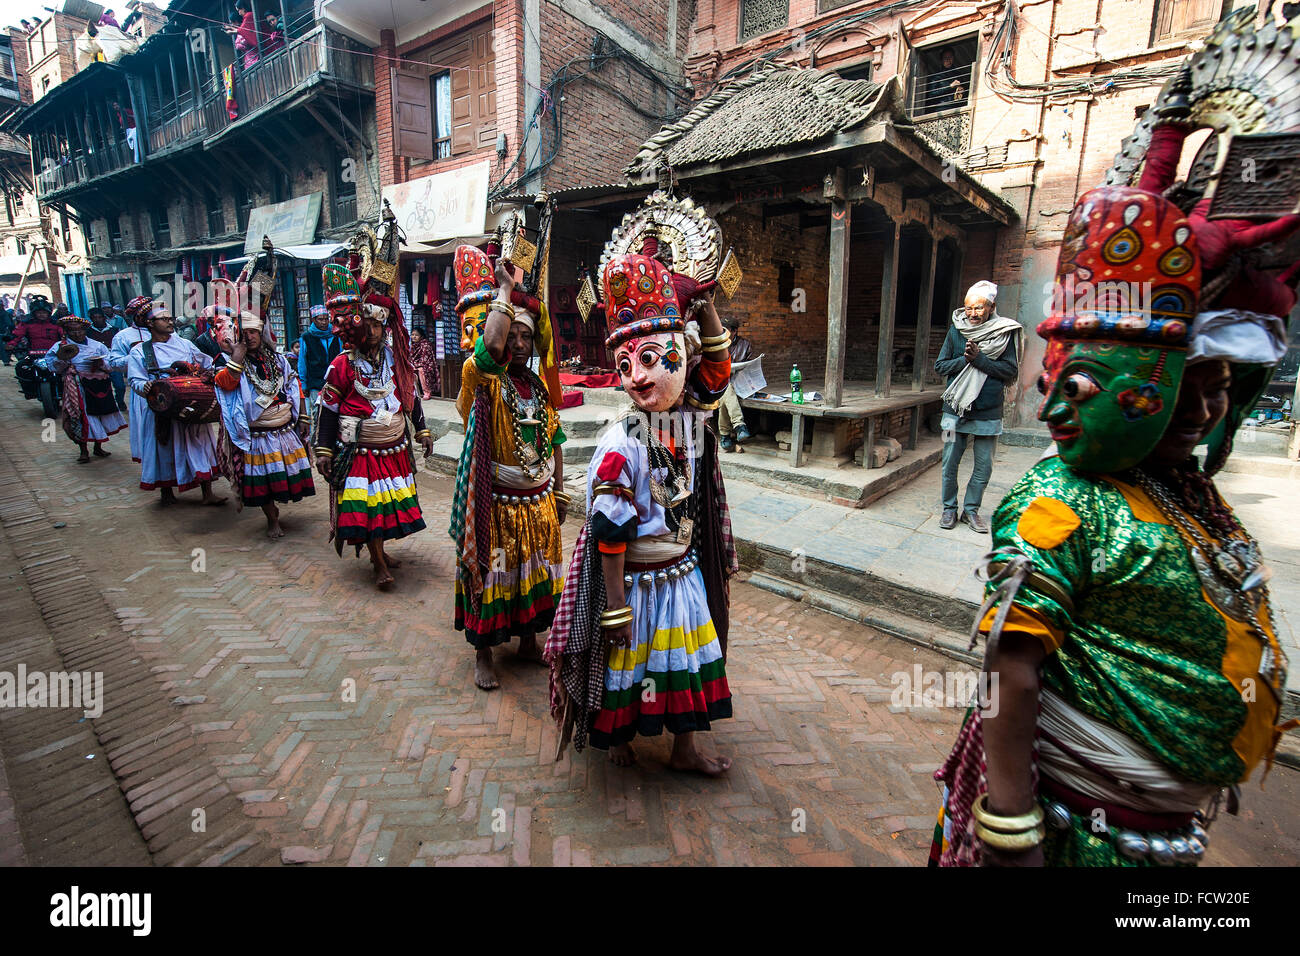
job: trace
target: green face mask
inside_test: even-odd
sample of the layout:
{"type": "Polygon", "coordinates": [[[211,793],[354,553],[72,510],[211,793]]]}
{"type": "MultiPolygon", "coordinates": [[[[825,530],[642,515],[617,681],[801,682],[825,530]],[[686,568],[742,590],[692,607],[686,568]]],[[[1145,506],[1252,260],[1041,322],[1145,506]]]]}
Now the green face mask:
{"type": "Polygon", "coordinates": [[[1049,358],[1061,362],[1053,389],[1040,408],[1039,419],[1047,422],[1062,459],[1073,468],[1086,472],[1111,473],[1134,467],[1155,448],[1173,416],[1186,357],[1185,353],[1152,346],[1100,341],[1058,341],[1049,346],[1049,358]]]}
{"type": "Polygon", "coordinates": [[[1195,236],[1179,208],[1158,195],[1127,187],[1101,187],[1082,195],[1072,211],[1064,233],[1050,315],[1037,329],[1047,343],[1039,389],[1045,398],[1037,417],[1048,424],[1063,460],[1075,470],[1102,474],[1123,471],[1136,465],[1155,449],[1174,414],[1185,365],[1187,331],[1197,308],[1200,289],[1200,265],[1195,236]]]}

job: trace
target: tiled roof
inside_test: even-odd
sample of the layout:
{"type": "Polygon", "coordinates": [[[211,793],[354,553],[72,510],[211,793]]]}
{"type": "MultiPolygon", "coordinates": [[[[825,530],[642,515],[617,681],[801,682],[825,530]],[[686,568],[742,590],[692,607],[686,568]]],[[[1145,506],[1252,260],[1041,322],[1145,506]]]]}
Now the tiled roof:
{"type": "Polygon", "coordinates": [[[644,144],[625,171],[631,180],[638,180],[663,163],[679,168],[734,159],[746,154],[767,152],[820,140],[878,118],[907,122],[896,77],[879,84],[864,80],[850,80],[816,70],[773,66],[727,85],[705,99],[680,120],[664,127],[644,144]]]}

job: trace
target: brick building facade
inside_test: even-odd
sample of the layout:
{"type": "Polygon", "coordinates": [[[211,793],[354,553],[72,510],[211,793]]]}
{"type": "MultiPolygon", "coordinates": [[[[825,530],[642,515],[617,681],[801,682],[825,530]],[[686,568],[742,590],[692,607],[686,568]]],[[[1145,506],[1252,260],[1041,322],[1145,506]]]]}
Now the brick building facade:
{"type": "MultiPolygon", "coordinates": [[[[879,81],[898,76],[915,122],[950,158],[1006,198],[1020,215],[1017,222],[995,232],[972,234],[967,242],[959,286],[987,277],[1000,284],[999,312],[1017,318],[1026,330],[1026,353],[1009,424],[1033,425],[1039,398],[1035,383],[1043,348],[1032,330],[1043,317],[1065,219],[1078,194],[1100,183],[1120,144],[1176,65],[1223,15],[1240,6],[1267,8],[1268,4],[1190,0],[1130,0],[1099,5],[1088,0],[1048,0],[1012,5],[1002,2],[906,3],[862,0],[700,0],[686,55],[687,74],[700,95],[768,60],[879,81]],[[936,80],[945,89],[955,80],[962,84],[960,103],[935,103],[936,80]],[[955,54],[947,71],[942,59],[945,48],[955,54]]],[[[751,326],[757,347],[778,346],[788,338],[785,324],[761,317],[751,326]]],[[[853,260],[867,267],[852,278],[855,290],[878,288],[871,275],[872,254],[856,255],[853,260]]],[[[874,307],[869,292],[850,309],[870,315],[874,307]]],[[[864,350],[874,349],[870,328],[860,325],[864,350]]],[[[934,354],[944,333],[936,327],[929,341],[934,354]]],[[[901,327],[894,347],[907,344],[901,327]]]]}
{"type": "MultiPolygon", "coordinates": [[[[141,10],[141,30],[148,35],[137,52],[114,63],[92,62],[48,90],[5,127],[30,141],[36,191],[49,216],[81,221],[88,241],[87,300],[121,304],[136,295],[181,290],[184,284],[237,275],[251,217],[259,208],[320,194],[320,213],[307,244],[346,239],[361,219],[375,220],[380,210],[380,178],[376,160],[372,62],[368,51],[317,22],[311,4],[289,4],[282,31],[259,30],[255,52],[235,51],[231,35],[220,27],[226,13],[216,0],[178,0],[170,5],[160,31],[152,10],[141,10]]],[[[303,258],[286,259],[269,321],[282,338],[293,338],[312,304],[322,303],[319,249],[303,250],[303,258]]]]}

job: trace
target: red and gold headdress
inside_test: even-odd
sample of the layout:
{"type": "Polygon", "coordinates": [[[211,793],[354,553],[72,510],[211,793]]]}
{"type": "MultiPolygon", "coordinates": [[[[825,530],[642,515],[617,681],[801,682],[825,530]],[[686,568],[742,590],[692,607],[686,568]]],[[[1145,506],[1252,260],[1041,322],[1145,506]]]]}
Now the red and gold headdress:
{"type": "Polygon", "coordinates": [[[1063,237],[1051,315],[1038,326],[1038,334],[1049,342],[1040,390],[1049,395],[1072,343],[1079,340],[1111,341],[1168,350],[1185,350],[1189,327],[1199,305],[1201,269],[1195,232],[1178,206],[1159,196],[1132,187],[1099,187],[1082,196],[1071,214],[1063,237]]]}
{"type": "Polygon", "coordinates": [[[612,350],[627,339],[662,332],[682,332],[686,321],[681,311],[670,272],[661,262],[647,254],[617,254],[606,260],[602,276],[606,320],[609,333],[605,345],[612,350]]]}
{"type": "Polygon", "coordinates": [[[611,348],[630,337],[649,331],[681,330],[708,291],[720,286],[730,299],[743,276],[731,249],[722,257],[722,235],[717,223],[690,199],[676,199],[668,192],[656,191],[635,212],[627,214],[605,246],[598,271],[605,301],[599,301],[590,278],[584,279],[575,301],[585,321],[592,311],[603,309],[610,334],[607,345],[611,348]]]}
{"type": "MultiPolygon", "coordinates": [[[[552,206],[543,194],[539,199],[541,218],[537,245],[527,241],[523,234],[522,218],[516,218],[511,232],[505,237],[514,252],[527,255],[523,263],[511,262],[526,268],[524,277],[511,291],[511,305],[522,311],[516,313],[515,319],[533,330],[535,349],[540,358],[541,377],[546,385],[548,402],[558,409],[562,394],[555,354],[555,338],[546,304],[536,293],[542,282],[549,256],[549,237],[552,206]]],[[[472,350],[483,331],[490,302],[496,297],[498,290],[495,274],[496,257],[501,253],[502,243],[495,238],[487,244],[486,251],[465,244],[456,248],[454,270],[459,298],[457,309],[462,325],[461,346],[464,351],[472,350]]]]}

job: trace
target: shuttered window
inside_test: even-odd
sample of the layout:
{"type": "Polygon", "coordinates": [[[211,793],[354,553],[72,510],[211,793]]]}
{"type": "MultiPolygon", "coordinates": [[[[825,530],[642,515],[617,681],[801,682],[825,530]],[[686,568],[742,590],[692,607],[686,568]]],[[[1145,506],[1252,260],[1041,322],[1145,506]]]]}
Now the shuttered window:
{"type": "Polygon", "coordinates": [[[1194,38],[1208,35],[1221,16],[1224,5],[1223,0],[1157,0],[1152,44],[1183,38],[1194,38]]]}
{"type": "Polygon", "coordinates": [[[453,37],[417,57],[429,65],[424,72],[394,72],[394,124],[398,153],[413,159],[447,158],[494,148],[497,134],[495,65],[492,24],[488,21],[461,31],[453,37]]]}
{"type": "Polygon", "coordinates": [[[393,69],[392,76],[394,141],[398,155],[416,159],[428,160],[434,157],[431,131],[431,110],[428,80],[423,73],[418,75],[393,69]]]}

